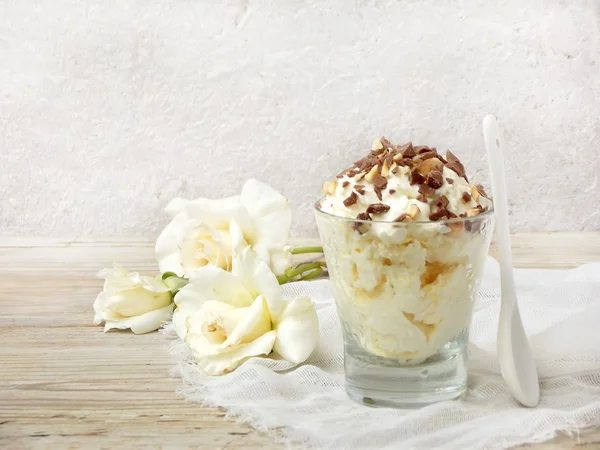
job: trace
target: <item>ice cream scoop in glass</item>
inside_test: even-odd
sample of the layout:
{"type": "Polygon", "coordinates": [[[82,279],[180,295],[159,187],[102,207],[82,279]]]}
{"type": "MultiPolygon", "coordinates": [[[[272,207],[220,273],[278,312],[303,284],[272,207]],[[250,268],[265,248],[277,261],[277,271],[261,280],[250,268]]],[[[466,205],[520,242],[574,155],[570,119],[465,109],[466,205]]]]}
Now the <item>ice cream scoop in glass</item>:
{"type": "Polygon", "coordinates": [[[346,390],[354,401],[373,406],[412,407],[462,397],[467,385],[467,345],[473,305],[482,276],[493,227],[492,204],[481,187],[469,183],[461,163],[451,152],[442,157],[434,148],[413,145],[395,146],[383,138],[374,143],[370,153],[324,186],[325,195],[314,207],[344,338],[346,390]]]}

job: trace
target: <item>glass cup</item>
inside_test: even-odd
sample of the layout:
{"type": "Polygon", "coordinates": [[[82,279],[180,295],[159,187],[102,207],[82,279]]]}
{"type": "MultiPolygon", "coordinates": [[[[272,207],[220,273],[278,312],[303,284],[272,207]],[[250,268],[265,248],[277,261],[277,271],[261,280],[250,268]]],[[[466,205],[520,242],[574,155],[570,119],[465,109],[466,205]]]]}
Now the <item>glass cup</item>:
{"type": "Polygon", "coordinates": [[[344,360],[347,393],[351,399],[368,406],[414,407],[462,397],[467,387],[467,347],[473,306],[481,280],[493,230],[493,212],[489,210],[473,217],[442,221],[410,222],[367,221],[336,216],[320,210],[320,200],[315,206],[315,213],[343,334],[345,355],[344,360]]]}

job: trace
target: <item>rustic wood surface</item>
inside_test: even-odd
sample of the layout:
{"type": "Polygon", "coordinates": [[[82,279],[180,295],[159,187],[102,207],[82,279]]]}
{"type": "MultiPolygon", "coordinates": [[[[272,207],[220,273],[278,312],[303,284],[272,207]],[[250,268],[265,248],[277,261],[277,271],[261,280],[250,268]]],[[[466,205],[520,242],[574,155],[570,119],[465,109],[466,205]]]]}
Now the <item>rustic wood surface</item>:
{"type": "MultiPolygon", "coordinates": [[[[175,394],[180,381],[167,376],[170,363],[164,338],[156,333],[139,336],[117,331],[104,335],[101,327],[92,325],[92,304],[102,282],[94,276],[98,270],[117,261],[129,269],[152,273],[156,271],[152,236],[133,237],[64,239],[28,237],[0,237],[0,412],[0,449],[74,449],[83,448],[102,449],[125,448],[165,449],[192,448],[221,449],[251,448],[278,449],[283,447],[273,443],[263,434],[245,425],[225,420],[223,410],[187,403],[175,394]]],[[[515,265],[519,267],[565,268],[600,260],[600,233],[522,233],[513,237],[515,265]]],[[[600,430],[589,430],[574,437],[560,436],[550,442],[530,447],[537,449],[600,449],[600,430]]]]}

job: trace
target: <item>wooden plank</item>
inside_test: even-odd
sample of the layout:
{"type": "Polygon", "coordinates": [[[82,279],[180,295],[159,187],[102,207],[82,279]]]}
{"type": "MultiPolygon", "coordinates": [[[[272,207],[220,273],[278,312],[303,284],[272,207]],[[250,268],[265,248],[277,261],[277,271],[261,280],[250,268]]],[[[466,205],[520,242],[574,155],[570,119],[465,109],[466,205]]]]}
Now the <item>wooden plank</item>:
{"type": "MultiPolygon", "coordinates": [[[[261,433],[245,425],[225,420],[223,410],[188,403],[175,395],[181,382],[167,375],[171,365],[164,337],[156,333],[136,337],[125,331],[103,335],[102,328],[92,325],[92,304],[103,283],[94,276],[99,269],[118,261],[131,270],[154,273],[158,270],[153,258],[153,236],[121,237],[46,238],[42,237],[0,237],[0,359],[4,364],[0,365],[0,448],[15,449],[38,448],[204,448],[216,449],[251,448],[273,449],[280,448],[261,433]]],[[[600,233],[523,233],[513,236],[515,265],[519,267],[539,267],[562,268],[600,260],[600,233]]],[[[529,447],[538,450],[581,448],[600,448],[600,430],[592,430],[575,439],[563,435],[548,443],[529,447]]]]}

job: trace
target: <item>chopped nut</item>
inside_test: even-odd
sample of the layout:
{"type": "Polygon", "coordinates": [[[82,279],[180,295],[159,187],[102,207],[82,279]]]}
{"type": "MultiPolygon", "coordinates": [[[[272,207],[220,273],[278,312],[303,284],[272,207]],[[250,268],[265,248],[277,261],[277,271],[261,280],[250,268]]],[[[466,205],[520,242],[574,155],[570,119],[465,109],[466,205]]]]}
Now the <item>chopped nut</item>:
{"type": "Polygon", "coordinates": [[[383,164],[381,171],[381,176],[385,177],[389,176],[389,172],[391,164],[388,164],[388,158],[386,158],[383,164]]]}
{"type": "Polygon", "coordinates": [[[393,157],[394,161],[400,161],[404,157],[402,153],[398,153],[394,156],[393,157]]]}
{"type": "Polygon", "coordinates": [[[479,202],[480,196],[480,194],[476,186],[474,185],[470,185],[471,189],[471,196],[475,202],[479,202]]]}
{"type": "MultiPolygon", "coordinates": [[[[337,180],[332,180],[334,181],[329,181],[324,183],[322,186],[322,192],[327,195],[332,195],[334,194],[338,184],[337,180]]],[[[347,182],[348,181],[344,182],[347,183],[347,182]]]]}
{"type": "Polygon", "coordinates": [[[384,148],[383,144],[382,144],[381,140],[377,139],[373,141],[371,148],[374,151],[380,150],[384,148]]]}
{"type": "Polygon", "coordinates": [[[349,197],[344,200],[343,202],[346,207],[349,207],[357,203],[358,199],[358,197],[356,193],[354,192],[352,192],[349,197]]]}
{"type": "Polygon", "coordinates": [[[406,214],[407,214],[407,216],[414,220],[420,213],[420,210],[418,206],[414,204],[412,204],[409,208],[406,214]]]}
{"type": "Polygon", "coordinates": [[[428,203],[426,196],[424,194],[420,194],[415,198],[419,201],[423,203],[428,203]]]}
{"type": "Polygon", "coordinates": [[[371,168],[371,170],[365,175],[364,179],[369,182],[371,183],[374,181],[375,177],[377,177],[379,173],[379,166],[376,165],[371,168]]]}
{"type": "Polygon", "coordinates": [[[440,171],[443,169],[441,162],[436,158],[431,158],[420,162],[417,167],[418,170],[421,174],[426,175],[430,172],[436,168],[440,171]],[[436,167],[439,166],[441,167],[436,167]]]}
{"type": "Polygon", "coordinates": [[[392,172],[390,173],[395,174],[399,171],[399,167],[395,167],[395,168],[390,171],[392,172]]]}
{"type": "Polygon", "coordinates": [[[382,203],[378,203],[374,204],[370,204],[366,211],[369,214],[378,214],[387,212],[390,208],[390,206],[382,203]]]}
{"type": "Polygon", "coordinates": [[[449,217],[449,212],[444,208],[440,208],[435,212],[430,214],[428,219],[434,221],[438,220],[443,219],[448,219],[449,217]]]}
{"type": "Polygon", "coordinates": [[[467,214],[467,217],[473,217],[479,215],[481,211],[477,208],[473,208],[473,209],[468,210],[466,214],[467,214]]]}
{"type": "Polygon", "coordinates": [[[389,194],[394,194],[396,191],[397,190],[391,189],[389,190],[389,194]]]}
{"type": "Polygon", "coordinates": [[[355,182],[357,182],[363,179],[366,174],[365,172],[359,172],[354,178],[355,182]]]}

